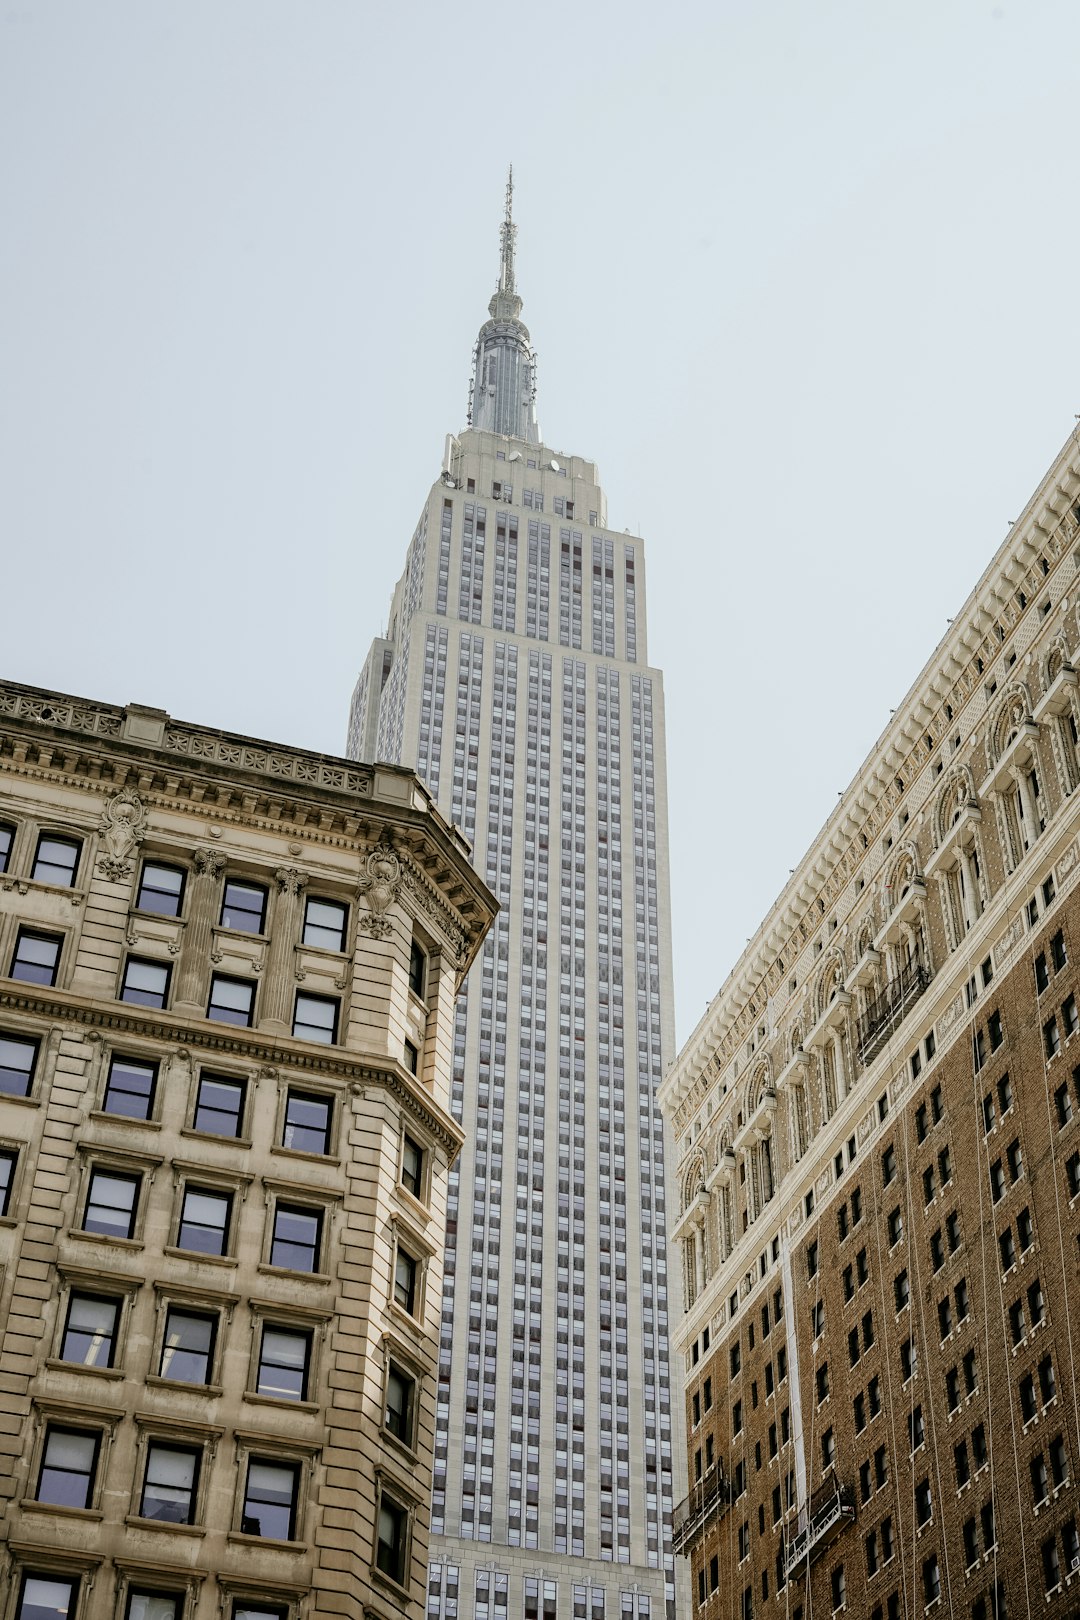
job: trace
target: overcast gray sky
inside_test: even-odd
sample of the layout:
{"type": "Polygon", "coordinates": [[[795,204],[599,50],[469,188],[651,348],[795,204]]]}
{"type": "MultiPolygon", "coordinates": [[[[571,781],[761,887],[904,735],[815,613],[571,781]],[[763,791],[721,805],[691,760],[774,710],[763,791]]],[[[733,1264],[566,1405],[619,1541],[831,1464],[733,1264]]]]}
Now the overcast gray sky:
{"type": "Polygon", "coordinates": [[[505,6],[329,0],[0,0],[0,403],[1,671],[11,678],[107,700],[150,702],[187,719],[340,753],[352,681],[388,600],[447,431],[464,425],[470,350],[494,285],[505,164],[516,168],[520,287],[540,362],[539,417],[549,445],[599,461],[612,523],[647,537],[650,656],[666,673],[679,1034],[689,1032],[1073,425],[1080,408],[1077,178],[1080,12],[1074,0],[722,0],[505,6]]]}

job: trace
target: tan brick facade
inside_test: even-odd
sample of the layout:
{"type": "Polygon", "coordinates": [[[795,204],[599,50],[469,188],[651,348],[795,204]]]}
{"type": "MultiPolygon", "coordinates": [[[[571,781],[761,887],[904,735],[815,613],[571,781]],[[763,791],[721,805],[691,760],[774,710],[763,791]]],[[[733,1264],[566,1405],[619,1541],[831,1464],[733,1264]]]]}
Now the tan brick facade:
{"type": "Polygon", "coordinates": [[[1080,1573],[1080,1523],[1075,1296],[1080,1267],[1080,785],[1077,581],[1080,570],[1080,452],[1069,442],[664,1082],[664,1104],[677,1136],[680,1188],[674,1247],[683,1276],[684,1312],[673,1342],[686,1358],[689,1494],[676,1512],[676,1541],[690,1561],[695,1612],[707,1617],[847,1612],[880,1620],[939,1611],[977,1620],[1007,1614],[1071,1614],[1080,1573]]]}
{"type": "Polygon", "coordinates": [[[469,866],[467,849],[410,772],[330,759],[176,723],[156,710],[118,709],[7,684],[0,687],[0,1280],[0,1492],[4,1499],[0,1616],[70,1615],[75,1620],[207,1620],[211,1617],[423,1614],[447,1172],[461,1141],[449,1111],[453,1007],[460,982],[493,916],[493,898],[469,866]]]}

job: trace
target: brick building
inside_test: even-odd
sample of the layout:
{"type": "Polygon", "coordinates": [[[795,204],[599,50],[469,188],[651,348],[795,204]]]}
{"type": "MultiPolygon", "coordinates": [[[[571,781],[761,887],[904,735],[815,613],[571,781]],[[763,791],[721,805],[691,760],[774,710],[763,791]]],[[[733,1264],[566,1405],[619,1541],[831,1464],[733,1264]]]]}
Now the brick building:
{"type": "Polygon", "coordinates": [[[682,1265],[683,1307],[672,1348],[685,1358],[689,1492],[675,1512],[675,1544],[689,1560],[695,1611],[704,1617],[805,1616],[842,1611],[883,1620],[938,1611],[972,1620],[1072,1613],[1080,1601],[1080,1545],[1077,1280],[1080,1257],[1080,675],[1080,445],[1071,437],[681,1053],[662,1094],[677,1142],[675,1248],[682,1265]]]}
{"type": "Polygon", "coordinates": [[[446,1185],[462,1137],[449,1112],[453,1012],[458,987],[494,915],[493,897],[469,866],[467,848],[410,771],[351,763],[176,722],[156,709],[120,708],[0,683],[0,1333],[0,1615],[9,1620],[299,1620],[300,1615],[423,1616],[446,1185]]]}

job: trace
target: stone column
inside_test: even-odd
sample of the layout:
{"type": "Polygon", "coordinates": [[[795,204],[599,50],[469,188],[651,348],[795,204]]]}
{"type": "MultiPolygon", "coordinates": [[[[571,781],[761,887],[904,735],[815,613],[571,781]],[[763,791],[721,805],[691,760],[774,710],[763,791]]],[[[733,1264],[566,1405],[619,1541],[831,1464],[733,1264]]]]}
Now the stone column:
{"type": "Polygon", "coordinates": [[[177,1010],[204,1013],[212,932],[219,912],[219,880],[226,864],[225,853],[214,849],[196,849],[193,858],[193,874],[188,893],[188,913],[175,1000],[177,1010]]]}
{"type": "Polygon", "coordinates": [[[969,927],[974,927],[978,919],[980,909],[979,902],[978,880],[972,852],[962,844],[960,852],[963,874],[963,887],[964,907],[969,927]]]}
{"type": "Polygon", "coordinates": [[[1010,773],[1016,783],[1022,808],[1027,836],[1026,844],[1029,849],[1038,837],[1039,831],[1037,808],[1032,795],[1027,771],[1021,767],[1013,767],[1010,773]]]}
{"type": "Polygon", "coordinates": [[[270,1029],[280,1033],[290,1033],[292,997],[296,982],[292,962],[297,935],[296,916],[302,892],[307,883],[307,877],[295,869],[281,868],[275,874],[279,892],[274,908],[271,933],[263,977],[262,1022],[270,1029]]]}

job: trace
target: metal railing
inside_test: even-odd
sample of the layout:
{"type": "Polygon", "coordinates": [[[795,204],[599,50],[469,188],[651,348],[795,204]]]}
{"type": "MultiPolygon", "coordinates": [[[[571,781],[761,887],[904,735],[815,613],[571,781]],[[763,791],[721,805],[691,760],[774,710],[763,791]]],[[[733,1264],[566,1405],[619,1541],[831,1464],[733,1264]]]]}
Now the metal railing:
{"type": "Polygon", "coordinates": [[[872,1002],[858,1021],[859,1060],[866,1065],[919,998],[930,983],[931,975],[916,953],[905,965],[901,971],[872,1002]]]}
{"type": "Polygon", "coordinates": [[[807,1518],[788,1544],[786,1550],[786,1573],[789,1580],[819,1556],[838,1527],[855,1519],[855,1501],[853,1489],[834,1480],[822,1486],[811,1499],[807,1518]]]}
{"type": "Polygon", "coordinates": [[[697,1533],[713,1518],[719,1519],[730,1503],[730,1487],[718,1463],[672,1511],[672,1542],[675,1553],[681,1553],[697,1533]]]}

